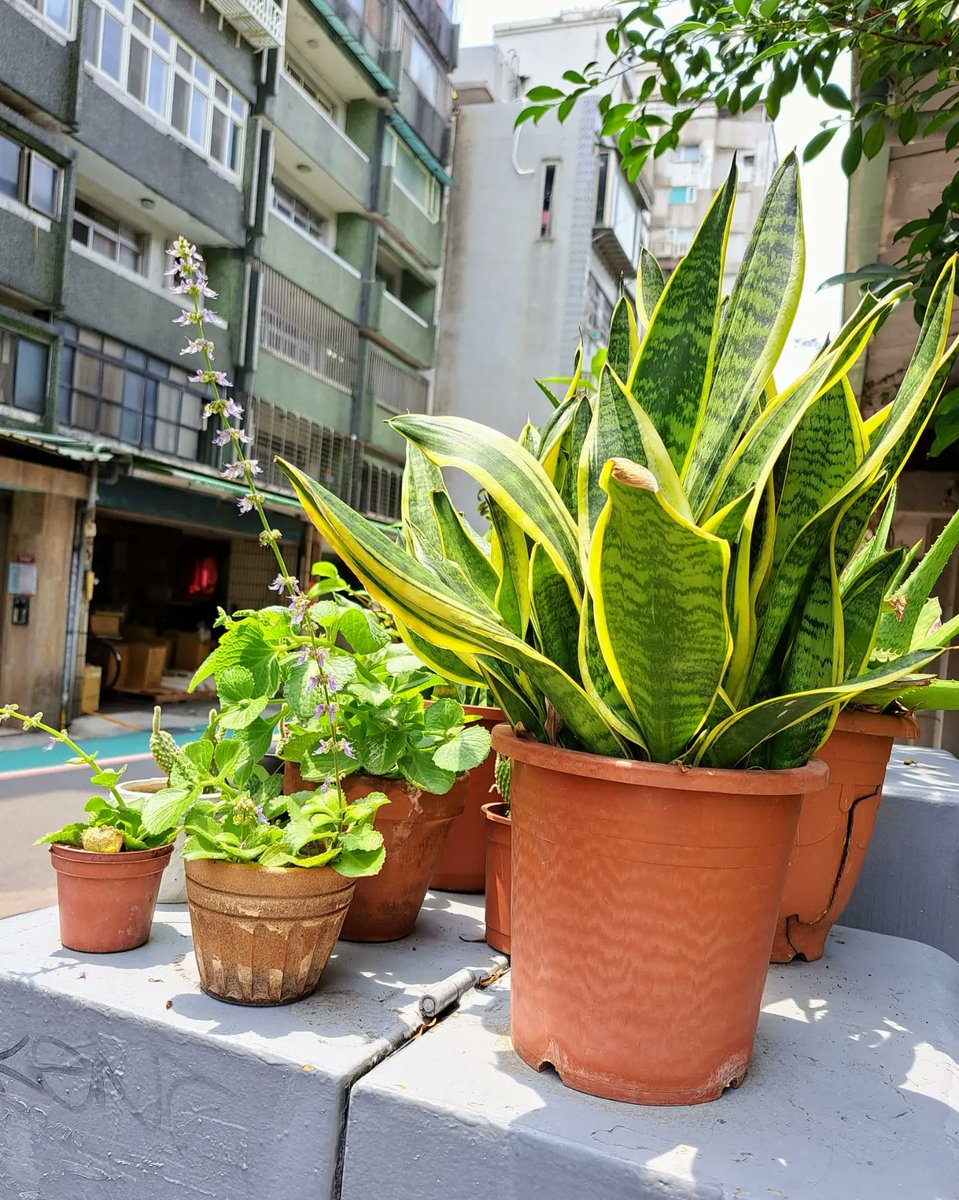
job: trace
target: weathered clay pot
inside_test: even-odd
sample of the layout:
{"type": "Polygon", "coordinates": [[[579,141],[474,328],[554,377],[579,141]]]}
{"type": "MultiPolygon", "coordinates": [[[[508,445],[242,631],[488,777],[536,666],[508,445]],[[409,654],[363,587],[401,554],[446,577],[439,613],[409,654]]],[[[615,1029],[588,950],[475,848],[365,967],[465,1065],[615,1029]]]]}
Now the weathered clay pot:
{"type": "Polygon", "coordinates": [[[383,791],[391,802],[376,812],[376,826],[384,836],[386,860],[378,875],[357,880],[355,896],[343,926],[342,938],[361,942],[384,942],[401,939],[412,932],[450,827],[465,805],[468,783],[464,776],[445,796],[426,793],[403,781],[351,775],[344,780],[347,799],[359,798],[373,791],[383,791]]]}
{"type": "Polygon", "coordinates": [[[680,768],[576,753],[516,738],[502,725],[493,734],[493,747],[513,760],[511,786],[512,856],[511,937],[512,1041],[520,1057],[538,1069],[550,1063],[566,1085],[601,1097],[648,1104],[691,1104],[717,1099],[725,1088],[741,1083],[748,1069],[779,904],[803,794],[825,785],[829,769],[817,760],[800,769],[769,772],[680,768]]]}
{"type": "Polygon", "coordinates": [[[511,843],[511,824],[507,804],[501,802],[485,804],[482,810],[486,824],[486,902],[485,906],[486,940],[491,947],[505,954],[510,954],[511,843]]]}
{"type": "MultiPolygon", "coordinates": [[[[464,810],[451,827],[430,885],[434,889],[462,892],[484,892],[486,876],[486,822],[482,810],[489,801],[494,782],[495,755],[491,752],[486,762],[468,773],[468,786],[464,810]]],[[[505,719],[500,709],[476,706],[465,706],[467,714],[481,716],[478,724],[490,731],[505,719]]]]}
{"type": "MultiPolygon", "coordinates": [[[[157,902],[161,904],[185,903],[187,899],[184,863],[180,856],[185,840],[185,834],[181,832],[174,843],[175,853],[169,861],[169,865],[162,877],[157,902]]],[[[150,779],[121,782],[118,786],[118,791],[125,802],[133,807],[141,808],[146,798],[169,786],[167,777],[156,777],[150,779]]],[[[206,800],[218,799],[219,792],[205,794],[202,798],[206,800]]]]}
{"type": "Polygon", "coordinates": [[[149,937],[162,874],[173,851],[172,844],[144,851],[124,851],[114,854],[94,853],[81,848],[55,844],[50,846],[51,862],[56,871],[61,938],[64,947],[87,953],[106,953],[129,950],[146,943],[149,937]]]}
{"type": "Polygon", "coordinates": [[[329,868],[266,867],[213,860],[192,860],[186,863],[187,894],[201,989],[217,999],[237,1004],[263,1006],[288,1004],[311,994],[317,987],[338,936],[355,884],[329,868]]]}
{"type": "Polygon", "coordinates": [[[827,936],[847,906],[862,869],[874,829],[893,738],[916,738],[920,730],[914,718],[846,711],[841,713],[832,734],[817,755],[830,767],[829,786],[805,797],[787,874],[771,958],[774,963],[787,963],[796,957],[812,962],[822,956],[827,936]]]}

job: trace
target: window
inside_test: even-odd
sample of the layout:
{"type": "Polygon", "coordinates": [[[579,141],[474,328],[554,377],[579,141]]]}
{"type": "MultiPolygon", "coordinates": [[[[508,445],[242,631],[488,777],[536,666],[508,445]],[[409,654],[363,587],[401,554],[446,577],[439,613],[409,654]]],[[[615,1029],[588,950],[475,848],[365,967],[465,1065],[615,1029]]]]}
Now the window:
{"type": "Polygon", "coordinates": [[[598,226],[604,224],[604,219],[608,181],[610,153],[608,151],[600,153],[598,163],[597,188],[594,224],[598,226]]]}
{"type": "Polygon", "coordinates": [[[126,91],[137,102],[172,127],[182,139],[235,174],[241,170],[243,133],[247,114],[247,102],[144,7],[132,0],[93,0],[88,17],[88,54],[94,66],[126,91]]]}
{"type": "Polygon", "coordinates": [[[394,168],[394,180],[405,194],[424,211],[431,221],[439,220],[442,195],[441,185],[428,170],[393,132],[389,131],[384,143],[384,164],[394,168]]]}
{"type": "Polygon", "coordinates": [[[24,0],[22,1],[42,16],[52,25],[64,32],[70,34],[73,27],[73,6],[74,0],[24,0]]]}
{"type": "Polygon", "coordinates": [[[756,157],[755,153],[743,153],[738,160],[738,181],[740,185],[748,185],[753,183],[755,176],[756,157]]]}
{"type": "Polygon", "coordinates": [[[695,202],[696,194],[696,189],[691,186],[670,187],[669,200],[670,205],[678,205],[691,204],[695,202]]]}
{"type": "Polygon", "coordinates": [[[34,211],[54,219],[58,218],[61,184],[61,172],[56,166],[37,152],[10,138],[0,135],[0,193],[34,211]]]}
{"type": "Polygon", "coordinates": [[[280,358],[348,393],[352,391],[356,367],[357,343],[357,327],[306,291],[269,268],[264,268],[262,274],[262,294],[260,332],[260,345],[280,358]]]}
{"type": "Polygon", "coordinates": [[[403,19],[401,33],[403,66],[410,80],[428,104],[444,118],[450,117],[452,106],[452,90],[447,75],[415,32],[409,22],[403,19]]]}
{"type": "Polygon", "coordinates": [[[675,227],[668,230],[668,242],[672,249],[666,252],[676,256],[686,254],[693,242],[695,231],[692,227],[675,227]]]}
{"type": "Polygon", "coordinates": [[[542,201],[540,219],[539,235],[540,239],[547,239],[551,238],[554,204],[554,195],[557,167],[555,163],[547,163],[544,168],[542,201]]]}
{"type": "Polygon", "coordinates": [[[700,160],[700,148],[699,144],[692,144],[688,145],[681,145],[675,148],[672,152],[672,161],[680,163],[698,163],[700,160]]]}
{"type": "Polygon", "coordinates": [[[44,343],[0,329],[0,404],[38,415],[43,414],[47,388],[48,346],[44,343]]]}
{"type": "Polygon", "coordinates": [[[272,207],[275,212],[310,238],[319,243],[324,242],[328,226],[327,220],[278,181],[273,179],[272,207]]]}
{"type": "Polygon", "coordinates": [[[588,281],[585,320],[586,327],[590,337],[596,341],[607,342],[614,309],[613,303],[605,293],[596,277],[591,273],[588,281]]]}
{"type": "Polygon", "coordinates": [[[139,274],[145,274],[146,237],[134,228],[112,217],[77,197],[75,208],[72,236],[73,241],[88,248],[99,256],[139,274]]]}
{"type": "Polygon", "coordinates": [[[130,445],[151,449],[183,459],[197,462],[201,448],[203,408],[208,398],[206,391],[189,384],[187,371],[92,331],[64,325],[60,367],[59,420],[68,427],[103,435],[130,445]]]}
{"type": "Polygon", "coordinates": [[[334,120],[337,113],[337,104],[319,86],[314,83],[307,73],[291,60],[287,59],[284,69],[289,78],[322,110],[334,120]]]}

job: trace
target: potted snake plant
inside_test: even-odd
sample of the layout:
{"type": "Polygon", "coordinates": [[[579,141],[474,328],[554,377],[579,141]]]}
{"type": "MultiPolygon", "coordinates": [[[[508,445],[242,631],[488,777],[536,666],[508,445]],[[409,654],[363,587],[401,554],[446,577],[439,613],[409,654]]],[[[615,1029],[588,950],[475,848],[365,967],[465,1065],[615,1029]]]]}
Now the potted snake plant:
{"type": "Polygon", "coordinates": [[[616,1099],[672,1104],[712,1100],[746,1075],[785,876],[803,795],[826,786],[828,767],[813,758],[844,703],[922,670],[941,651],[936,637],[867,671],[877,609],[841,587],[843,574],[927,423],[956,356],[946,345],[956,266],[950,261],[932,294],[915,355],[894,401],[880,419],[864,423],[848,388],[848,372],[903,292],[878,300],[869,296],[796,381],[777,387],[772,377],[802,290],[804,255],[798,164],[790,154],[771,183],[732,293],[723,299],[724,259],[736,193],[736,165],[668,283],[648,254],[641,263],[638,320],[624,299],[614,313],[606,359],[594,381],[578,366],[549,423],[519,440],[461,418],[400,416],[391,423],[410,443],[407,471],[412,541],[398,545],[291,464],[282,464],[308,515],[415,645],[445,676],[488,685],[512,726],[494,731],[493,747],[512,759],[512,1039],[519,1056],[537,1068],[551,1062],[569,1086],[616,1099]],[[488,558],[452,505],[429,503],[447,465],[463,469],[485,490],[493,533],[488,558]]]}
{"type": "MultiPolygon", "coordinates": [[[[828,934],[846,908],[864,865],[881,800],[886,770],[894,739],[918,737],[917,711],[959,709],[959,681],[921,673],[859,696],[840,712],[836,725],[818,754],[831,767],[828,787],[805,798],[788,871],[772,953],[773,962],[814,961],[822,956],[828,934]]],[[[876,628],[867,664],[872,668],[933,643],[944,647],[959,634],[959,617],[943,623],[941,605],[931,593],[959,542],[959,514],[955,514],[923,557],[921,542],[910,549],[887,549],[895,513],[895,492],[892,488],[875,534],[864,542],[845,570],[840,584],[846,597],[871,595],[870,606],[875,610],[876,628]],[[885,594],[881,610],[876,601],[885,594]]]]}

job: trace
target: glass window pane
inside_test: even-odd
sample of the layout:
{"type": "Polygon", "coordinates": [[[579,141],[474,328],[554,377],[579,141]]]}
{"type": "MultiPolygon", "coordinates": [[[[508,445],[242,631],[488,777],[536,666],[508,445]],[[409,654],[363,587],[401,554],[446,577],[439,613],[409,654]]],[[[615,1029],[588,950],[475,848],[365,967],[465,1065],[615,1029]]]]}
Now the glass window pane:
{"type": "Polygon", "coordinates": [[[46,7],[46,14],[48,19],[65,31],[69,29],[70,23],[70,16],[71,0],[47,0],[46,7]]]}
{"type": "Polygon", "coordinates": [[[189,135],[192,141],[205,148],[206,144],[206,127],[208,100],[200,91],[194,89],[193,93],[189,135]]]}
{"type": "Polygon", "coordinates": [[[132,271],[139,272],[140,268],[141,257],[139,252],[128,245],[120,244],[118,251],[118,261],[120,265],[132,271]]]}
{"type": "Polygon", "coordinates": [[[154,52],[151,56],[151,60],[147,104],[153,111],[162,116],[166,114],[166,103],[168,76],[169,67],[164,59],[154,52]]]}
{"type": "Polygon", "coordinates": [[[123,441],[139,444],[141,437],[141,419],[143,411],[145,379],[132,372],[126,372],[123,387],[122,414],[120,426],[120,436],[123,441]]]}
{"type": "Polygon", "coordinates": [[[103,364],[102,385],[101,392],[104,400],[119,403],[122,399],[124,372],[120,366],[106,362],[103,364]]]}
{"type": "Polygon", "coordinates": [[[223,163],[228,163],[227,148],[227,118],[219,108],[213,108],[212,119],[210,150],[212,157],[223,163]]]}
{"type": "Polygon", "coordinates": [[[148,64],[148,51],[142,42],[135,38],[130,38],[127,78],[127,92],[141,102],[145,101],[148,64]]]}
{"type": "Polygon", "coordinates": [[[235,171],[240,170],[241,144],[240,127],[234,122],[230,120],[228,134],[229,140],[228,157],[227,161],[230,168],[235,171]]]}
{"type": "Polygon", "coordinates": [[[85,53],[86,60],[95,64],[98,60],[98,55],[101,13],[99,8],[95,5],[88,5],[84,29],[85,53]]]}
{"type": "Polygon", "coordinates": [[[109,13],[104,13],[99,67],[102,71],[119,83],[121,75],[123,28],[122,24],[109,13]]]}
{"type": "Polygon", "coordinates": [[[172,47],[172,39],[170,34],[154,20],[153,35],[153,41],[156,46],[168,55],[172,47]]]}
{"type": "Polygon", "coordinates": [[[179,457],[191,460],[196,460],[198,456],[198,451],[199,437],[197,432],[187,429],[181,428],[178,435],[176,452],[179,457]]]}
{"type": "Polygon", "coordinates": [[[72,232],[72,240],[75,242],[85,246],[89,246],[90,229],[85,223],[79,220],[75,219],[73,223],[72,232]]]}
{"type": "Polygon", "coordinates": [[[179,74],[174,79],[172,117],[172,123],[175,128],[182,133],[187,133],[190,95],[192,89],[190,84],[179,74]]]}
{"type": "Polygon", "coordinates": [[[75,385],[78,389],[95,394],[99,393],[100,361],[92,356],[79,352],[76,356],[75,385]]]}
{"type": "Polygon", "coordinates": [[[214,84],[214,95],[217,101],[225,105],[228,99],[228,90],[224,84],[217,79],[214,84]]]}
{"type": "Polygon", "coordinates": [[[210,69],[198,60],[196,60],[194,66],[194,77],[203,87],[209,89],[212,81],[212,73],[210,69]]]}
{"type": "Polygon", "coordinates": [[[180,422],[185,426],[198,430],[201,424],[201,410],[204,403],[199,396],[185,391],[182,395],[182,403],[180,415],[180,422]]]}
{"type": "Polygon", "coordinates": [[[193,63],[193,56],[187,49],[178,43],[176,51],[176,63],[187,71],[192,71],[193,63]]]}
{"type": "Polygon", "coordinates": [[[18,339],[13,397],[15,406],[36,413],[42,413],[45,399],[47,371],[48,347],[44,344],[22,337],[18,339]]]}
{"type": "Polygon", "coordinates": [[[134,5],[133,11],[132,22],[134,27],[148,35],[150,34],[150,16],[142,9],[138,5],[134,5]]]}
{"type": "Polygon", "coordinates": [[[34,152],[31,157],[29,203],[32,208],[54,218],[58,215],[58,169],[34,152]]]}
{"type": "Polygon", "coordinates": [[[95,252],[111,260],[116,260],[116,241],[105,234],[95,230],[93,233],[92,248],[95,252]]]}
{"type": "Polygon", "coordinates": [[[17,143],[0,135],[0,193],[15,199],[19,198],[19,180],[21,148],[17,143]]]}
{"type": "Polygon", "coordinates": [[[231,100],[231,108],[234,114],[242,119],[245,115],[245,102],[242,97],[234,94],[231,100]]]}

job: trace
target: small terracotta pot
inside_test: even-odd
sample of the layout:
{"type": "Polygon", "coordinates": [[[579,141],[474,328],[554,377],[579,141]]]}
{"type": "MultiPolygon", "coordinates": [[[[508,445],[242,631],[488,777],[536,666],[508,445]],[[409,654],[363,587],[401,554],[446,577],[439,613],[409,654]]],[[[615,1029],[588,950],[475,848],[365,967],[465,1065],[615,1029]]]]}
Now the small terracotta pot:
{"type": "Polygon", "coordinates": [[[493,731],[493,747],[513,760],[511,783],[512,861],[511,930],[512,1041],[517,1053],[537,1070],[550,1063],[567,1086],[605,1098],[649,1104],[690,1104],[713,1100],[745,1078],[753,1044],[778,909],[803,794],[825,785],[829,769],[820,761],[789,771],[687,769],[572,752],[517,738],[503,725],[493,731]]]}
{"type": "MultiPolygon", "coordinates": [[[[495,755],[491,752],[486,761],[468,773],[468,785],[465,806],[461,815],[453,822],[430,884],[431,888],[458,892],[479,893],[484,891],[486,879],[486,822],[483,815],[483,807],[489,802],[495,776],[495,755]]],[[[481,717],[477,723],[489,731],[504,720],[503,713],[497,708],[466,706],[465,713],[481,717]]]]}
{"type": "Polygon", "coordinates": [[[834,730],[817,755],[830,766],[829,786],[804,798],[779,914],[771,961],[784,964],[797,957],[811,962],[822,957],[827,936],[846,908],[862,870],[875,825],[893,739],[919,737],[919,726],[913,718],[852,711],[841,712],[834,730]]]}
{"type": "Polygon", "coordinates": [[[501,802],[485,804],[482,810],[486,823],[486,903],[485,907],[486,941],[493,948],[505,954],[510,954],[511,847],[511,824],[507,804],[501,802]]]}
{"type": "Polygon", "coordinates": [[[124,851],[114,854],[94,853],[81,848],[55,844],[50,846],[51,862],[56,871],[61,938],[63,947],[86,953],[108,953],[129,950],[148,942],[162,874],[173,851],[173,844],[142,851],[124,851]]]}
{"type": "MultiPolygon", "coordinates": [[[[181,831],[174,843],[175,851],[161,880],[157,903],[164,904],[172,904],[185,903],[187,899],[184,863],[180,856],[185,840],[185,834],[181,831]]],[[[117,786],[121,796],[128,805],[140,809],[147,798],[169,786],[167,777],[155,777],[150,779],[122,782],[117,786]]],[[[219,798],[219,792],[212,792],[202,795],[203,800],[215,800],[219,798]]]]}
{"type": "Polygon", "coordinates": [[[214,860],[192,860],[186,863],[187,894],[201,989],[214,998],[241,1005],[272,1006],[291,1003],[315,992],[333,949],[353,893],[354,882],[329,868],[265,867],[214,860]]]}

